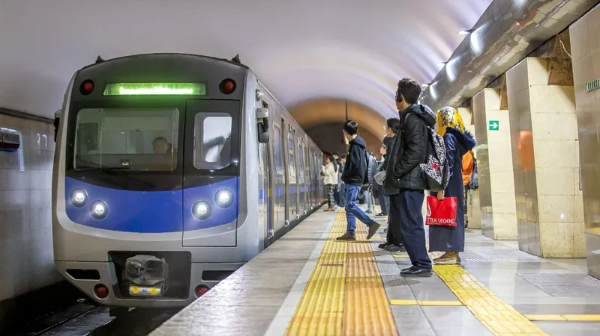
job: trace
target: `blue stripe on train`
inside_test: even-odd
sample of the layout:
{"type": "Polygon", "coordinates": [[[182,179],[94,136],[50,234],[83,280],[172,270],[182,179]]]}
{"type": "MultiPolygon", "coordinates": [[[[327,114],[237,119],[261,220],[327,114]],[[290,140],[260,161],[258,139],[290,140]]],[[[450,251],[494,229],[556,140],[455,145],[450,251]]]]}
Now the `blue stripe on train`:
{"type": "Polygon", "coordinates": [[[238,202],[239,178],[235,177],[224,181],[192,188],[167,191],[132,191],[107,188],[94,185],[70,178],[65,178],[65,190],[66,212],[69,219],[78,224],[91,227],[114,231],[148,233],[162,233],[188,231],[213,227],[230,223],[237,218],[239,210],[238,202]],[[211,215],[207,220],[199,221],[192,216],[191,209],[194,203],[201,200],[206,201],[210,205],[212,210],[211,215]],[[221,189],[228,189],[234,194],[234,203],[224,210],[216,206],[214,202],[214,194],[221,189]],[[90,205],[97,200],[105,202],[108,209],[108,214],[104,219],[98,220],[92,217],[90,213],[90,205]],[[73,206],[70,200],[71,193],[78,188],[85,191],[88,197],[86,204],[80,208],[73,206]]]}
{"type": "MultiPolygon", "coordinates": [[[[275,195],[273,196],[277,197],[284,196],[285,194],[285,188],[283,187],[278,187],[273,191],[275,191],[275,195]]],[[[265,198],[266,190],[264,189],[260,189],[259,192],[259,199],[263,199],[265,198]]],[[[301,192],[308,192],[312,189],[311,188],[310,186],[301,186],[300,188],[301,192]]],[[[290,187],[290,191],[291,195],[296,193],[296,188],[294,187],[290,187]]]]}

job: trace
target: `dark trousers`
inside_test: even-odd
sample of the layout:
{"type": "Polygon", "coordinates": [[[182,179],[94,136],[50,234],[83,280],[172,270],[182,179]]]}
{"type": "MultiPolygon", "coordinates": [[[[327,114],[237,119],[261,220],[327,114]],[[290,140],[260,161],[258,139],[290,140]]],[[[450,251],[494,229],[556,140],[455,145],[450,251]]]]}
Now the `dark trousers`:
{"type": "Polygon", "coordinates": [[[464,187],[464,213],[465,221],[464,225],[467,226],[468,220],[467,212],[468,208],[469,187],[468,185],[464,187]]]}
{"type": "Polygon", "coordinates": [[[339,192],[337,188],[337,186],[336,184],[333,191],[333,195],[334,199],[336,205],[340,205],[340,196],[339,192]]]}
{"type": "Polygon", "coordinates": [[[377,185],[378,191],[378,197],[381,209],[381,214],[382,212],[384,216],[389,214],[390,203],[389,196],[385,195],[383,187],[379,185],[377,185]]]}
{"type": "Polygon", "coordinates": [[[422,214],[422,206],[424,199],[424,192],[421,190],[401,190],[399,194],[391,196],[391,204],[398,207],[400,227],[404,238],[404,245],[413,266],[417,268],[426,269],[432,269],[432,264],[427,252],[423,217],[422,214]]]}
{"type": "Polygon", "coordinates": [[[388,244],[402,245],[404,242],[404,237],[401,230],[400,223],[400,204],[397,199],[393,202],[392,196],[384,196],[390,199],[389,207],[388,228],[387,235],[386,239],[388,244]]]}

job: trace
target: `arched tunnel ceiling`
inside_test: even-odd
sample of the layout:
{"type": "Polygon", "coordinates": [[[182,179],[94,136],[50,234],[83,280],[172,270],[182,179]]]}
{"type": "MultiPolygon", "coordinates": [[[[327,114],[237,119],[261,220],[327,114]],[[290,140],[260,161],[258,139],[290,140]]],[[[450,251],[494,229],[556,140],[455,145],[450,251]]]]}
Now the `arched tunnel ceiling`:
{"type": "Polygon", "coordinates": [[[253,69],[283,104],[290,107],[308,100],[323,98],[351,99],[387,117],[395,114],[393,100],[395,84],[400,77],[409,76],[423,83],[429,82],[440,69],[436,62],[446,61],[464,37],[457,34],[458,30],[471,28],[492,0],[265,0],[101,0],[1,0],[0,5],[0,106],[49,117],[60,107],[65,89],[74,71],[93,62],[99,54],[106,59],[133,54],[159,52],[182,52],[230,58],[239,53],[242,61],[253,69]]]}

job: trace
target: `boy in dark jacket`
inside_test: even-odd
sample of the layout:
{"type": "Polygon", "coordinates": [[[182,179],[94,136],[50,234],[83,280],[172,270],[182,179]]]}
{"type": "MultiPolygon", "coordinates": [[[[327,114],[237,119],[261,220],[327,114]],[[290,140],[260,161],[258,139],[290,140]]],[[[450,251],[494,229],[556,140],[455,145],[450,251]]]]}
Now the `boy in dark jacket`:
{"type": "Polygon", "coordinates": [[[346,186],[345,191],[345,206],[347,221],[347,232],[336,239],[341,240],[356,240],[355,235],[356,217],[369,227],[367,238],[368,240],[376,233],[380,226],[379,224],[367,215],[357,206],[356,202],[357,196],[362,186],[368,182],[368,158],[365,141],[358,134],[358,123],[352,120],[349,120],[344,123],[343,130],[344,135],[349,142],[349,149],[343,173],[341,177],[346,186]]]}
{"type": "Polygon", "coordinates": [[[431,261],[426,250],[426,245],[422,206],[427,185],[419,164],[424,163],[426,158],[429,139],[428,134],[428,127],[435,126],[436,121],[434,112],[428,107],[416,104],[421,92],[421,85],[412,79],[405,78],[399,81],[396,94],[396,104],[400,114],[400,128],[392,150],[389,154],[384,187],[387,191],[395,191],[389,193],[391,210],[398,213],[397,219],[404,238],[404,245],[412,263],[412,267],[402,270],[401,275],[407,277],[428,277],[432,275],[431,261]]]}

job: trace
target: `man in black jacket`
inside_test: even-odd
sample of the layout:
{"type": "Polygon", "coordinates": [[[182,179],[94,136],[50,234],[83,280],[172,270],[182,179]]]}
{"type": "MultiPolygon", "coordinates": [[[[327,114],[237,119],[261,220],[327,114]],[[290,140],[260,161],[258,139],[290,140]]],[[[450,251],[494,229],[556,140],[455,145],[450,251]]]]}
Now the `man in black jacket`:
{"type": "MultiPolygon", "coordinates": [[[[399,214],[399,210],[397,204],[391,204],[391,196],[398,195],[399,191],[397,187],[393,186],[390,189],[390,183],[387,183],[388,188],[382,186],[385,196],[389,205],[388,230],[387,232],[386,243],[379,245],[379,247],[393,253],[401,251],[404,245],[402,232],[400,227],[399,214]]],[[[390,138],[387,143],[389,151],[385,159],[383,169],[387,170],[389,164],[389,160],[397,158],[397,155],[394,154],[394,143],[396,142],[400,124],[400,120],[397,118],[389,118],[387,122],[386,132],[390,138]]]]}
{"type": "Polygon", "coordinates": [[[349,150],[341,179],[346,184],[345,193],[345,206],[347,221],[347,230],[345,234],[337,238],[339,240],[356,240],[355,235],[356,217],[368,226],[368,230],[367,239],[369,239],[376,233],[380,226],[379,224],[367,215],[357,206],[356,202],[357,196],[362,186],[368,182],[367,170],[368,168],[368,158],[365,141],[358,134],[358,123],[352,120],[349,120],[344,123],[343,130],[344,135],[349,142],[349,150]]]}
{"type": "Polygon", "coordinates": [[[398,214],[399,223],[404,239],[404,245],[412,263],[412,267],[402,270],[401,275],[407,277],[428,277],[432,275],[431,261],[427,252],[422,207],[424,199],[424,191],[428,188],[419,164],[424,163],[427,155],[428,133],[428,127],[434,127],[436,122],[435,115],[428,107],[416,104],[421,92],[420,84],[411,79],[405,78],[399,81],[396,94],[396,104],[400,114],[400,130],[391,152],[386,170],[386,178],[384,188],[388,190],[396,190],[398,193],[390,193],[390,205],[398,214]]]}

